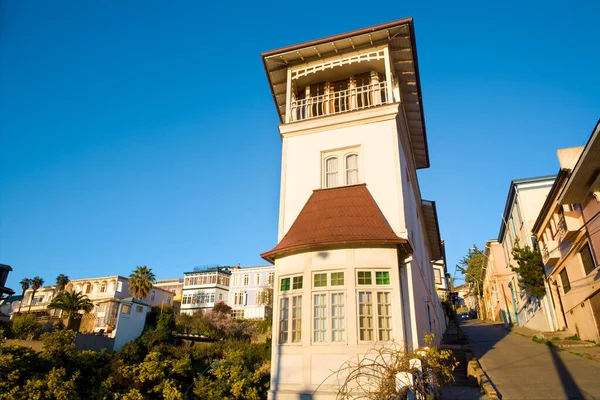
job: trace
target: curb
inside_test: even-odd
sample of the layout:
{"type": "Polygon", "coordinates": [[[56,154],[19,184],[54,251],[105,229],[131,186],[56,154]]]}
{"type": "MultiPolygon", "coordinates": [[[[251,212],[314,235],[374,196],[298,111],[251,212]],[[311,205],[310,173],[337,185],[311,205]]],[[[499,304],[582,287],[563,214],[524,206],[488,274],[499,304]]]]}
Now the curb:
{"type": "Polygon", "coordinates": [[[478,360],[474,357],[472,357],[467,366],[467,376],[476,378],[480,389],[483,392],[489,397],[493,399],[499,399],[498,393],[494,387],[492,382],[485,373],[482,368],[478,360]]]}

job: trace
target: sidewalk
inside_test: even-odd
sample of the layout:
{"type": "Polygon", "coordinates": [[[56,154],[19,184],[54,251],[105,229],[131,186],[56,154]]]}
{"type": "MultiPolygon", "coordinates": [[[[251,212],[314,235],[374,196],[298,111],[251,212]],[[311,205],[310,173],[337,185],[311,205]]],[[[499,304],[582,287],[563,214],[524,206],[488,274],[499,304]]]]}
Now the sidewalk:
{"type": "MultiPolygon", "coordinates": [[[[597,345],[593,346],[588,342],[571,340],[567,341],[565,340],[561,340],[557,343],[565,343],[565,346],[554,346],[571,353],[594,361],[600,362],[600,346],[597,345]]],[[[540,337],[544,336],[541,332],[524,327],[516,326],[504,327],[511,333],[531,339],[535,336],[540,337]]],[[[492,321],[481,321],[487,324],[497,324],[492,321]]],[[[552,338],[548,339],[552,342],[552,338]]]]}

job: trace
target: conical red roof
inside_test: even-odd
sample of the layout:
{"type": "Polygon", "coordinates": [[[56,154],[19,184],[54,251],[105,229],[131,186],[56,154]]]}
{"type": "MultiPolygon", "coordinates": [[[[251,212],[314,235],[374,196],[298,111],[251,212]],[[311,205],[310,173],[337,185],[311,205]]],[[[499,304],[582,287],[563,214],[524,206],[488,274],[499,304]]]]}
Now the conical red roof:
{"type": "Polygon", "coordinates": [[[273,262],[275,258],[288,253],[322,247],[349,245],[402,245],[410,252],[410,246],[407,240],[396,235],[390,226],[368,190],[365,184],[315,190],[284,237],[275,248],[260,255],[268,261],[273,262]]]}

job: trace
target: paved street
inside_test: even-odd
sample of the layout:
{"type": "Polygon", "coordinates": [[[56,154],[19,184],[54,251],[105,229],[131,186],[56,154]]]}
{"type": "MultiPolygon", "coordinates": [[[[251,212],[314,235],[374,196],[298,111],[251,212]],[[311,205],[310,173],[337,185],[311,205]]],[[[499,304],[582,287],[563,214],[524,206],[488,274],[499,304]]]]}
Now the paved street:
{"type": "Polygon", "coordinates": [[[593,361],[547,346],[508,332],[502,325],[490,325],[474,320],[464,322],[461,326],[468,337],[475,355],[494,384],[503,399],[600,399],[600,363],[593,361]]]}

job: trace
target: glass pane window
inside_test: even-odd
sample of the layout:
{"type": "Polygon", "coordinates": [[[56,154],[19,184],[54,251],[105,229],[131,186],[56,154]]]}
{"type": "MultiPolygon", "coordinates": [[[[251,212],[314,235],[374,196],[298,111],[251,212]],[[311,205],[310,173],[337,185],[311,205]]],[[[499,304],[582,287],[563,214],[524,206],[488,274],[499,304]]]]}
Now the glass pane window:
{"type": "Polygon", "coordinates": [[[596,267],[590,250],[589,243],[588,243],[581,249],[580,254],[585,273],[585,275],[589,275],[596,267]]]}
{"type": "Polygon", "coordinates": [[[326,176],[325,177],[326,188],[338,187],[338,157],[331,157],[326,160],[325,163],[326,176]]]}
{"type": "Polygon", "coordinates": [[[346,184],[351,185],[358,184],[358,155],[354,154],[346,156],[346,184]]]}
{"type": "Polygon", "coordinates": [[[290,284],[291,278],[283,278],[282,280],[281,278],[281,283],[280,290],[282,291],[286,291],[290,290],[290,284]]]}
{"type": "Polygon", "coordinates": [[[565,294],[571,290],[570,282],[568,276],[566,268],[559,273],[563,287],[563,291],[565,294]]]}
{"type": "Polygon", "coordinates": [[[303,287],[303,277],[301,276],[297,276],[299,277],[293,277],[293,282],[292,289],[302,289],[303,287]]]}
{"type": "Polygon", "coordinates": [[[314,287],[326,287],[327,285],[327,275],[326,273],[323,273],[319,274],[315,274],[314,277],[314,287]]]}
{"type": "Polygon", "coordinates": [[[289,298],[281,298],[280,301],[279,324],[279,343],[283,344],[288,341],[289,315],[289,298]]]}
{"type": "Polygon", "coordinates": [[[302,337],[301,334],[302,309],[301,308],[302,296],[293,296],[292,299],[292,342],[300,342],[302,337]]]}
{"type": "Polygon", "coordinates": [[[345,340],[345,332],[344,297],[344,293],[333,293],[331,299],[331,321],[332,337],[332,341],[337,342],[341,342],[345,340]]]}
{"type": "Polygon", "coordinates": [[[389,272],[385,271],[377,271],[376,274],[376,284],[379,285],[389,285],[390,283],[389,272]]]}
{"type": "Polygon", "coordinates": [[[359,308],[359,340],[364,341],[373,341],[373,309],[372,292],[359,292],[358,295],[359,300],[358,304],[359,308]]]}
{"type": "Polygon", "coordinates": [[[378,325],[378,339],[381,341],[387,341],[391,340],[391,294],[388,292],[377,292],[377,303],[378,325]]]}
{"type": "Polygon", "coordinates": [[[334,286],[340,286],[344,285],[344,273],[342,272],[338,272],[334,273],[331,273],[331,285],[334,286]]]}
{"type": "Polygon", "coordinates": [[[368,285],[372,284],[372,280],[371,271],[358,271],[357,273],[357,277],[358,285],[368,285]]]}
{"type": "Polygon", "coordinates": [[[313,309],[314,316],[313,325],[313,342],[326,342],[327,324],[327,313],[326,294],[315,294],[313,298],[314,304],[313,309]]]}

